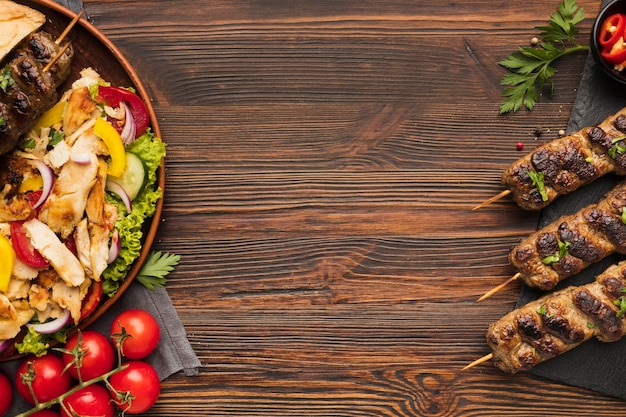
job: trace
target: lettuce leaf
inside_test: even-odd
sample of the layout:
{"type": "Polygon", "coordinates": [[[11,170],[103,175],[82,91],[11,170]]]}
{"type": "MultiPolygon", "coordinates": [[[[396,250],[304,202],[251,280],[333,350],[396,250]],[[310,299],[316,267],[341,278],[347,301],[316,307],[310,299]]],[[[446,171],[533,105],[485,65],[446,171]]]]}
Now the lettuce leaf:
{"type": "Polygon", "coordinates": [[[117,259],[107,267],[103,274],[103,292],[109,296],[114,295],[125,278],[133,263],[139,256],[141,252],[143,233],[142,227],[145,220],[153,215],[156,209],[156,203],[162,197],[163,191],[156,185],[157,177],[157,171],[166,152],[165,144],[148,129],[146,132],[126,147],[127,151],[135,154],[141,158],[147,169],[147,180],[142,190],[132,203],[132,213],[126,213],[126,209],[120,199],[108,192],[107,201],[116,205],[121,216],[116,222],[115,226],[120,234],[121,250],[117,259]]]}

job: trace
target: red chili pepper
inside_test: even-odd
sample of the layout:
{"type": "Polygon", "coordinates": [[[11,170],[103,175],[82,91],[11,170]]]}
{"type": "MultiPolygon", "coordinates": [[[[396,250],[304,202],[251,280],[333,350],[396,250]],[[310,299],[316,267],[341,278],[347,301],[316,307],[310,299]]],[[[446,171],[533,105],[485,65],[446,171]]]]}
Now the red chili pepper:
{"type": "Polygon", "coordinates": [[[607,62],[614,65],[623,64],[626,60],[626,49],[622,48],[615,51],[607,50],[600,53],[601,57],[607,62]]]}
{"type": "Polygon", "coordinates": [[[119,87],[103,86],[99,86],[98,89],[97,99],[104,102],[111,107],[119,107],[121,100],[127,103],[129,107],[136,124],[136,136],[139,136],[145,132],[149,124],[149,117],[144,103],[139,96],[128,90],[119,87]]]}
{"type": "Polygon", "coordinates": [[[606,18],[602,25],[602,29],[599,35],[599,42],[604,50],[610,49],[619,39],[619,38],[624,36],[624,31],[626,27],[626,16],[620,13],[616,13],[606,18]]]}

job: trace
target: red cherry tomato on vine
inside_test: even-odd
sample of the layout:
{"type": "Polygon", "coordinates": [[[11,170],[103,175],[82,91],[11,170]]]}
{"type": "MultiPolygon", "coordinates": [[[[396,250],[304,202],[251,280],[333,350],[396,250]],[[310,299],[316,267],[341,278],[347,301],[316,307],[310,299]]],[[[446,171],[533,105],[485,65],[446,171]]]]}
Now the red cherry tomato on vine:
{"type": "Polygon", "coordinates": [[[34,377],[32,384],[33,393],[39,402],[45,402],[55,398],[64,393],[69,389],[71,381],[70,374],[64,371],[64,365],[61,359],[53,354],[49,353],[40,357],[30,357],[22,361],[18,367],[16,377],[16,387],[19,394],[28,402],[33,406],[35,402],[27,386],[22,380],[21,375],[28,375],[31,367],[34,373],[34,377]]]}
{"type": "Polygon", "coordinates": [[[83,388],[66,398],[63,402],[64,407],[61,407],[61,417],[88,416],[109,417],[113,417],[115,413],[114,407],[108,390],[102,386],[97,384],[93,384],[83,388]],[[70,413],[66,412],[65,407],[70,413]]]}
{"type": "Polygon", "coordinates": [[[134,309],[122,312],[113,322],[110,333],[113,340],[117,340],[118,335],[122,333],[122,327],[129,336],[122,342],[122,354],[129,359],[141,359],[149,355],[157,347],[160,337],[160,330],[157,322],[151,314],[143,310],[134,309]]]}
{"type": "Polygon", "coordinates": [[[152,366],[145,362],[139,361],[131,361],[126,363],[127,368],[111,376],[109,380],[111,387],[119,393],[129,392],[132,397],[128,402],[121,398],[117,398],[115,392],[111,391],[111,396],[118,407],[127,414],[139,414],[144,412],[151,408],[156,402],[160,393],[160,381],[157,372],[152,366]]]}
{"type": "MultiPolygon", "coordinates": [[[[65,350],[72,351],[79,345],[79,339],[82,339],[81,349],[84,353],[80,370],[82,380],[85,381],[98,377],[112,370],[115,362],[115,352],[112,345],[107,337],[97,331],[91,330],[86,330],[72,336],[66,343],[65,350]]],[[[64,352],[62,356],[63,362],[69,374],[76,379],[78,379],[78,371],[75,363],[72,363],[75,358],[73,354],[64,352]]]]}
{"type": "Polygon", "coordinates": [[[3,416],[9,409],[12,403],[13,399],[13,389],[10,381],[8,377],[4,373],[0,373],[0,416],[3,416]]]}

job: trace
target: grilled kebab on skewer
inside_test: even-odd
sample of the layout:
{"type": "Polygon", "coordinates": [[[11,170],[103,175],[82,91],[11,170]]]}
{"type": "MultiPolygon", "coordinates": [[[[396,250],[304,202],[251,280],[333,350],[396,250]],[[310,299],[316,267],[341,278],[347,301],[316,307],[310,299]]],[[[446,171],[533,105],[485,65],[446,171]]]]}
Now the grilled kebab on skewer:
{"type": "Polygon", "coordinates": [[[509,263],[518,270],[518,278],[524,281],[528,286],[545,290],[553,289],[559,282],[581,271],[591,264],[596,263],[613,253],[626,254],[626,196],[626,181],[623,181],[609,191],[601,201],[582,208],[573,214],[561,216],[541,229],[533,233],[512,249],[509,254],[509,263]]]}
{"type": "Polygon", "coordinates": [[[608,268],[596,278],[594,282],[578,287],[571,287],[546,295],[507,314],[499,320],[491,324],[486,335],[487,343],[492,350],[491,358],[495,366],[507,373],[529,370],[538,364],[572,349],[593,337],[603,342],[613,342],[622,338],[626,331],[626,260],[608,268]]]}
{"type": "Polygon", "coordinates": [[[41,31],[29,35],[12,51],[6,59],[7,63],[2,66],[1,74],[2,86],[0,90],[0,155],[8,152],[16,146],[20,137],[31,129],[42,114],[56,103],[58,98],[57,87],[63,83],[69,74],[73,53],[71,46],[66,49],[56,44],[48,33],[41,31]],[[49,70],[45,71],[46,64],[50,62],[55,59],[49,70]]]}
{"type": "Polygon", "coordinates": [[[559,196],[571,193],[582,186],[589,184],[598,178],[610,173],[622,176],[626,175],[626,107],[608,117],[598,125],[587,127],[563,137],[551,141],[538,147],[530,153],[511,164],[502,175],[502,183],[507,188],[505,192],[481,204],[477,208],[487,204],[505,193],[511,194],[516,204],[525,210],[536,211],[546,207],[559,196]]]}

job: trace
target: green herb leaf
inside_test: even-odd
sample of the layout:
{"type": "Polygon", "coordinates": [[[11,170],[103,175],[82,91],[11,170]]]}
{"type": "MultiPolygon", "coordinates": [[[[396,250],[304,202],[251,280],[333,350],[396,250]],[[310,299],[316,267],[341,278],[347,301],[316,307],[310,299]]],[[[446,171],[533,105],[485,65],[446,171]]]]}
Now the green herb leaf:
{"type": "Polygon", "coordinates": [[[621,317],[625,312],[626,314],[626,296],[621,296],[618,300],[614,300],[614,304],[619,307],[619,311],[616,313],[616,317],[621,317]]]}
{"type": "Polygon", "coordinates": [[[61,131],[57,131],[57,130],[53,128],[51,129],[50,130],[50,135],[49,133],[50,139],[48,145],[53,146],[59,143],[64,140],[65,136],[65,133],[61,131]]]}
{"type": "Polygon", "coordinates": [[[551,96],[554,92],[554,86],[552,78],[557,71],[551,64],[560,57],[577,52],[590,50],[588,46],[578,44],[575,39],[579,31],[576,25],[584,19],[584,9],[578,6],[575,0],[564,0],[551,16],[548,25],[536,27],[543,41],[537,47],[521,47],[498,64],[511,71],[503,76],[501,83],[505,88],[500,108],[500,114],[517,111],[523,106],[532,111],[539,98],[539,93],[547,87],[551,96]]]}
{"type": "Polygon", "coordinates": [[[11,72],[9,65],[6,65],[0,73],[0,87],[5,93],[9,87],[16,82],[14,80],[12,77],[11,72]]]}
{"type": "Polygon", "coordinates": [[[136,278],[139,282],[152,291],[156,287],[164,286],[166,282],[166,277],[180,261],[180,255],[176,255],[157,251],[151,253],[139,272],[136,278]]]}
{"type": "Polygon", "coordinates": [[[542,304],[541,306],[537,308],[536,312],[541,315],[546,315],[547,311],[547,309],[546,305],[542,304]]]}
{"type": "Polygon", "coordinates": [[[547,192],[545,188],[545,176],[543,172],[528,171],[528,174],[532,182],[532,185],[536,187],[541,196],[542,201],[547,201],[548,197],[547,192]]]}
{"type": "Polygon", "coordinates": [[[568,254],[568,248],[570,244],[570,242],[561,242],[559,239],[558,244],[559,248],[559,252],[556,254],[549,255],[542,259],[542,263],[549,265],[550,264],[555,263],[557,262],[568,254]]]}
{"type": "Polygon", "coordinates": [[[615,159],[618,155],[623,153],[626,152],[626,145],[620,142],[622,142],[625,138],[626,140],[626,136],[619,136],[621,137],[614,138],[611,143],[614,145],[608,150],[609,156],[613,159],[615,159]]]}

